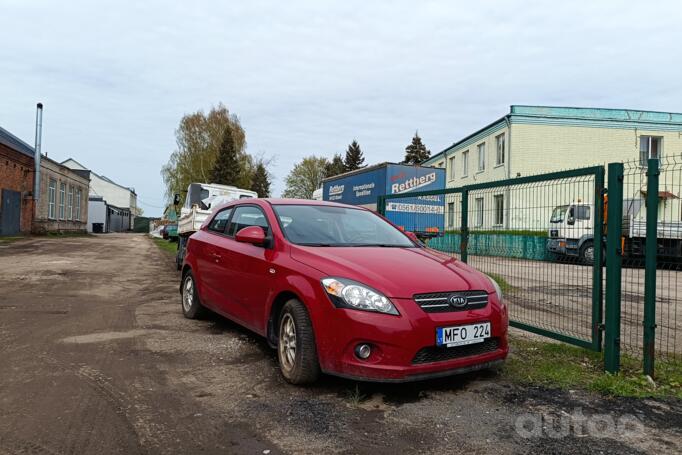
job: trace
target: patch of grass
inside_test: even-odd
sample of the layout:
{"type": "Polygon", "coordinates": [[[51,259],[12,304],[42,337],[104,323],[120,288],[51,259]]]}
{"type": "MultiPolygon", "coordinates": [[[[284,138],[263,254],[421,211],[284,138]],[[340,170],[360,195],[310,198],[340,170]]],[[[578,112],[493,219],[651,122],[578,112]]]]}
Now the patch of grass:
{"type": "Polygon", "coordinates": [[[511,337],[510,342],[512,350],[503,372],[503,376],[514,382],[566,389],[574,388],[594,391],[606,395],[632,397],[674,397],[682,400],[682,362],[659,359],[656,363],[656,378],[653,384],[641,373],[641,360],[622,355],[621,370],[617,375],[603,372],[602,354],[561,343],[544,342],[515,337],[511,337]]]}
{"type": "Polygon", "coordinates": [[[0,238],[0,245],[5,244],[11,243],[18,240],[24,239],[26,237],[18,236],[3,236],[1,237],[0,238]]]}
{"type": "Polygon", "coordinates": [[[511,285],[501,276],[497,274],[491,273],[486,274],[495,281],[499,285],[501,290],[503,294],[507,294],[510,291],[514,290],[515,288],[511,285]]]}
{"type": "Polygon", "coordinates": [[[163,251],[174,256],[177,254],[177,243],[162,239],[154,237],[151,238],[157,246],[163,251]]]}
{"type": "Polygon", "coordinates": [[[367,397],[360,391],[360,387],[356,384],[354,389],[349,389],[345,391],[346,398],[352,405],[357,405],[364,401],[367,397]]]}

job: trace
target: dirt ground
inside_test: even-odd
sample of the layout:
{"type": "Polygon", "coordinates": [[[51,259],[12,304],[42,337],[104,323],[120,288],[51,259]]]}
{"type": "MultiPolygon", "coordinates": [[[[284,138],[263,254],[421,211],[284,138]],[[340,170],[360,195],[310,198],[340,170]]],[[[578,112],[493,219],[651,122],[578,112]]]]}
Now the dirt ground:
{"type": "MultiPolygon", "coordinates": [[[[591,339],[593,267],[573,263],[557,263],[497,257],[470,256],[468,263],[482,271],[502,277],[511,287],[505,294],[510,304],[510,315],[515,320],[587,340],[591,339]]],[[[656,306],[656,349],[662,354],[682,356],[682,270],[677,266],[657,269],[656,306]]],[[[640,356],[642,351],[644,300],[644,268],[632,260],[624,264],[622,276],[621,341],[623,351],[640,356]]]]}
{"type": "Polygon", "coordinates": [[[509,384],[493,371],[433,381],[401,385],[364,384],[325,376],[316,385],[304,388],[286,384],[278,371],[276,357],[260,338],[216,315],[201,321],[186,320],[181,313],[178,292],[178,277],[171,258],[143,235],[111,234],[68,238],[36,238],[0,246],[0,454],[169,453],[369,453],[373,454],[420,453],[672,453],[682,453],[682,403],[675,401],[609,399],[578,391],[560,391],[509,384]],[[567,432],[560,432],[564,420],[571,424],[567,432]],[[576,415],[587,418],[584,426],[576,415]]]}

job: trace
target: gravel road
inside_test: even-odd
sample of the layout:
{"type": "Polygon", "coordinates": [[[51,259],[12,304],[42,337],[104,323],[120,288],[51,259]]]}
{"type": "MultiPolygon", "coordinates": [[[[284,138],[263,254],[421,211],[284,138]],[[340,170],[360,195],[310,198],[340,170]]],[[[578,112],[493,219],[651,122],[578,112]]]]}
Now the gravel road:
{"type": "Polygon", "coordinates": [[[262,339],[218,316],[195,322],[182,318],[173,261],[144,235],[110,234],[97,236],[30,239],[0,246],[0,453],[82,454],[87,453],[241,453],[264,454],[291,453],[370,453],[374,455],[402,453],[610,453],[682,453],[682,403],[675,401],[608,399],[577,391],[561,391],[516,386],[489,372],[405,385],[364,384],[325,376],[314,386],[304,388],[287,385],[279,373],[275,356],[262,339]],[[562,434],[563,421],[573,425],[562,434]]]}

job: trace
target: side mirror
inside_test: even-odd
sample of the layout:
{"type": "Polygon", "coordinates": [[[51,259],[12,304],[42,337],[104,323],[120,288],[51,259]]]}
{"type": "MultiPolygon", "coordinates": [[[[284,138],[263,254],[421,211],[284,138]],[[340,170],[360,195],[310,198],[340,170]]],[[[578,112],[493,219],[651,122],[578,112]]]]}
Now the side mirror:
{"type": "Polygon", "coordinates": [[[266,237],[263,228],[256,226],[249,226],[242,229],[236,233],[235,240],[239,242],[248,243],[258,246],[264,246],[266,242],[266,237]]]}
{"type": "Polygon", "coordinates": [[[174,194],[173,204],[176,206],[180,204],[180,194],[176,193],[177,194],[174,194]]]}
{"type": "Polygon", "coordinates": [[[575,223],[574,209],[572,207],[568,212],[566,221],[568,225],[574,225],[575,223]]]}

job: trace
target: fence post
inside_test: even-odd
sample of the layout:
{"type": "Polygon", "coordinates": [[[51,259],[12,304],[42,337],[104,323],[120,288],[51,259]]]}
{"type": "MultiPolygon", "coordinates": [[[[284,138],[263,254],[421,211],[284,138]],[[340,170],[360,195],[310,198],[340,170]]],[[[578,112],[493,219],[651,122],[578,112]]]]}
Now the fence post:
{"type": "Polygon", "coordinates": [[[605,371],[612,373],[618,372],[620,367],[620,330],[621,308],[621,286],[622,246],[621,237],[622,231],[623,189],[623,163],[608,163],[608,198],[607,221],[606,272],[605,332],[604,355],[605,371]]]}
{"type": "Polygon", "coordinates": [[[460,250],[461,258],[462,262],[467,263],[468,259],[468,241],[469,237],[468,220],[468,191],[465,187],[460,194],[462,194],[461,209],[461,239],[460,250]]]}
{"type": "Polygon", "coordinates": [[[603,260],[604,256],[603,245],[603,238],[604,184],[605,172],[604,167],[600,167],[595,174],[594,208],[594,250],[592,312],[592,336],[593,350],[598,351],[602,351],[602,332],[603,310],[603,291],[602,287],[603,271],[603,260]]]}
{"type": "Polygon", "coordinates": [[[643,337],[643,370],[645,375],[654,376],[656,313],[655,305],[656,289],[657,245],[657,227],[659,192],[659,177],[660,171],[658,159],[649,159],[647,165],[646,228],[645,253],[644,304],[643,337]]]}

